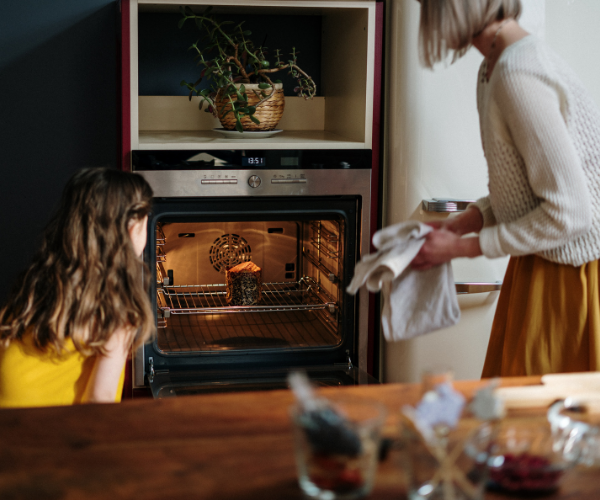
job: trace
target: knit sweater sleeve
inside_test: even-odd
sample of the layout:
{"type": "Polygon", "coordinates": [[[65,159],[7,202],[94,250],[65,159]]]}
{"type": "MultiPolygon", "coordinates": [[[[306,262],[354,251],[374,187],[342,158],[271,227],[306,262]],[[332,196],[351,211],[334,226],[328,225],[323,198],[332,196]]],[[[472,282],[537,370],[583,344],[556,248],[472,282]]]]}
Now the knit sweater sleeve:
{"type": "Polygon", "coordinates": [[[590,196],[582,166],[577,154],[560,106],[567,106],[567,99],[559,85],[550,84],[550,79],[531,72],[521,71],[509,71],[505,68],[496,67],[500,72],[496,81],[495,97],[499,118],[503,122],[509,138],[523,160],[531,189],[540,202],[536,208],[517,220],[484,227],[480,233],[480,244],[484,255],[491,257],[532,254],[557,247],[589,231],[592,223],[590,196]]]}
{"type": "Polygon", "coordinates": [[[496,224],[496,220],[492,209],[490,200],[489,195],[476,200],[475,202],[468,205],[467,208],[473,206],[479,209],[483,219],[483,227],[494,225],[496,224]]]}

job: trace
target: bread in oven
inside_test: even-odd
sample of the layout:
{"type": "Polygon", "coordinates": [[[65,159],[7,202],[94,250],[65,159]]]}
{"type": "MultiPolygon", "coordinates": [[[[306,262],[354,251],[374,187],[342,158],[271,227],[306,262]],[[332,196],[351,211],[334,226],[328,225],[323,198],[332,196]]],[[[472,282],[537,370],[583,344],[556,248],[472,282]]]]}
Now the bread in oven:
{"type": "Polygon", "coordinates": [[[229,305],[242,306],[255,305],[259,303],[261,299],[262,283],[261,268],[256,265],[252,262],[244,262],[226,270],[226,300],[229,305]]]}

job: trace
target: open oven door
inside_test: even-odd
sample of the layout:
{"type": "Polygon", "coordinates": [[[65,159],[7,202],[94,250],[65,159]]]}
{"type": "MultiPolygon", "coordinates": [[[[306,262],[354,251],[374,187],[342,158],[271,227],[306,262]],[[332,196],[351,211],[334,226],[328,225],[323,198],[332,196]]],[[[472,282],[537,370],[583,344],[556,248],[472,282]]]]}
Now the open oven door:
{"type": "MultiPolygon", "coordinates": [[[[191,370],[178,371],[168,370],[155,372],[153,379],[149,384],[154,398],[166,398],[186,395],[249,391],[288,389],[287,376],[290,370],[276,369],[270,370],[257,370],[252,372],[232,371],[214,373],[198,372],[191,370]]],[[[378,380],[359,368],[349,364],[342,366],[300,367],[308,376],[314,385],[321,387],[330,387],[354,385],[379,384],[378,380]]]]}
{"type": "Polygon", "coordinates": [[[359,248],[361,203],[360,196],[349,196],[236,198],[157,198],[149,222],[149,235],[145,259],[152,264],[152,301],[157,314],[157,337],[142,349],[145,380],[156,398],[186,394],[286,388],[288,371],[303,369],[317,385],[330,386],[378,383],[358,363],[358,298],[345,293],[345,289],[352,276],[359,248]],[[238,263],[252,261],[261,271],[261,300],[245,306],[228,302],[227,270],[238,263]]]}

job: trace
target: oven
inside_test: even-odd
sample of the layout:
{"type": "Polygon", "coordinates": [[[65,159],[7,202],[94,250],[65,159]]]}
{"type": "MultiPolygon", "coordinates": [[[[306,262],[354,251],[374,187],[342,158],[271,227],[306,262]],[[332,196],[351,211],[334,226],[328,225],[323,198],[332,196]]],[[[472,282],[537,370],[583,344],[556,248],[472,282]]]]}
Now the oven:
{"type": "Polygon", "coordinates": [[[286,387],[286,375],[292,369],[303,368],[316,384],[329,386],[377,382],[367,372],[374,318],[369,316],[369,295],[363,289],[356,297],[345,293],[360,255],[369,248],[371,209],[371,151],[366,149],[338,150],[263,150],[214,149],[190,151],[133,151],[132,170],[144,176],[153,188],[155,197],[148,225],[148,242],[144,256],[152,273],[151,299],[156,312],[157,336],[135,353],[133,363],[134,387],[150,387],[155,398],[186,394],[280,388],[286,387]],[[233,300],[228,274],[247,261],[260,269],[259,283],[246,285],[253,294],[260,287],[259,299],[243,302],[233,300]]]}

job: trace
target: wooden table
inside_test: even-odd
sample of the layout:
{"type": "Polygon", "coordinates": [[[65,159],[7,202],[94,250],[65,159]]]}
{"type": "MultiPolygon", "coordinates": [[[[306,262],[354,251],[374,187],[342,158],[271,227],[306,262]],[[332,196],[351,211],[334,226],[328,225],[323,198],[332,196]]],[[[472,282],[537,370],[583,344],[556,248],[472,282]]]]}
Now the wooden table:
{"type": "MultiPolygon", "coordinates": [[[[302,495],[297,485],[291,430],[288,410],[293,398],[289,391],[192,396],[161,400],[134,400],[115,405],[95,405],[0,411],[0,499],[62,500],[67,499],[141,499],[145,500],[204,499],[301,499],[302,495]]],[[[415,385],[386,384],[329,390],[380,399],[390,410],[384,433],[392,437],[396,434],[397,412],[402,404],[414,404],[418,398],[418,389],[415,385]]],[[[577,468],[565,477],[560,490],[546,499],[589,500],[600,499],[600,470],[577,468]]],[[[372,499],[404,499],[403,478],[392,452],[380,465],[372,499]]],[[[469,395],[479,386],[480,382],[457,382],[456,387],[469,395]]],[[[507,379],[503,383],[509,385],[532,384],[540,380],[534,379],[507,379]]],[[[485,498],[497,500],[508,497],[489,493],[485,498]]]]}

